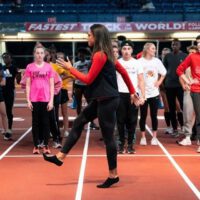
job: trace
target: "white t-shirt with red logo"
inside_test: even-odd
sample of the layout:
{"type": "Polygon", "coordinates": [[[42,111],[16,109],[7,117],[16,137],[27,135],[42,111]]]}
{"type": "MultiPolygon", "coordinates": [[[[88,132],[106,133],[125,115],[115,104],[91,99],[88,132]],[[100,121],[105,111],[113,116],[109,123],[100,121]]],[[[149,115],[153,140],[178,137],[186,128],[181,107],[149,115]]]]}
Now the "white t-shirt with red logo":
{"type": "Polygon", "coordinates": [[[159,59],[154,57],[150,60],[146,59],[143,57],[138,60],[139,64],[140,67],[143,68],[144,73],[145,89],[145,97],[148,98],[155,97],[159,95],[159,88],[155,87],[155,84],[158,79],[159,79],[159,75],[165,76],[167,72],[163,64],[159,59]]]}

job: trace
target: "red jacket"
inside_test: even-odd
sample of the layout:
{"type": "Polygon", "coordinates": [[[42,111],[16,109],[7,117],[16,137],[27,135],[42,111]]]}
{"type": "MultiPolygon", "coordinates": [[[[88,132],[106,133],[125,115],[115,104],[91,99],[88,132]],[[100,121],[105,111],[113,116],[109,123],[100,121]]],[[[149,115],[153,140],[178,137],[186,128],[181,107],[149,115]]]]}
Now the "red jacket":
{"type": "Polygon", "coordinates": [[[177,75],[180,76],[183,74],[184,74],[185,70],[189,67],[191,68],[191,72],[192,78],[198,80],[198,82],[197,83],[193,83],[191,86],[191,92],[195,92],[199,93],[200,91],[200,52],[191,54],[187,57],[186,58],[178,67],[176,73],[177,71],[177,75]]]}

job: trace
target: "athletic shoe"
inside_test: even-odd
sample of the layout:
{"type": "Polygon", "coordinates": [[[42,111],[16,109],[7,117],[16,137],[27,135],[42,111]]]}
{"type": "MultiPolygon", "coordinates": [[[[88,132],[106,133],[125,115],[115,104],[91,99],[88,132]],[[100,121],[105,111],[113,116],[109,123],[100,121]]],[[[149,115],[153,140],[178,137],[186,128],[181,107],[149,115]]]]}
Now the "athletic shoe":
{"type": "Polygon", "coordinates": [[[12,139],[12,134],[7,132],[4,134],[4,140],[8,140],[7,141],[12,139]]]}
{"type": "Polygon", "coordinates": [[[178,130],[173,130],[172,134],[170,135],[174,137],[179,137],[179,133],[178,130]]]}
{"type": "Polygon", "coordinates": [[[156,137],[153,137],[151,141],[151,145],[157,146],[158,145],[158,141],[156,137]]]}
{"type": "Polygon", "coordinates": [[[64,131],[63,137],[68,137],[69,136],[69,132],[68,131],[64,131]]]}
{"type": "Polygon", "coordinates": [[[142,137],[140,141],[140,145],[146,146],[147,144],[146,137],[142,137]]]}
{"type": "Polygon", "coordinates": [[[39,148],[38,147],[34,147],[33,150],[33,154],[40,154],[39,148]]]}
{"type": "Polygon", "coordinates": [[[53,138],[53,135],[50,131],[49,137],[52,138],[53,138]]]}
{"type": "Polygon", "coordinates": [[[120,143],[118,150],[119,155],[120,154],[124,154],[125,152],[124,145],[121,145],[120,143]]]}
{"type": "Polygon", "coordinates": [[[200,141],[198,139],[197,141],[197,145],[200,145],[200,141]]]}
{"type": "Polygon", "coordinates": [[[200,153],[200,145],[197,149],[197,153],[200,153]]]}
{"type": "Polygon", "coordinates": [[[128,145],[127,149],[127,153],[130,154],[135,154],[136,153],[135,149],[134,149],[132,144],[130,145],[128,145]]]}
{"type": "Polygon", "coordinates": [[[173,133],[173,129],[171,127],[167,127],[165,130],[165,134],[172,134],[173,133]]]}
{"type": "Polygon", "coordinates": [[[54,141],[53,144],[53,146],[52,147],[56,149],[58,148],[62,148],[62,145],[58,142],[54,141]]]}
{"type": "Polygon", "coordinates": [[[10,129],[8,129],[7,132],[8,133],[12,134],[12,130],[10,129]]]}
{"type": "Polygon", "coordinates": [[[94,130],[99,130],[99,127],[93,122],[90,123],[90,128],[94,130]]]}
{"type": "Polygon", "coordinates": [[[44,147],[44,141],[43,141],[37,146],[41,149],[45,148],[44,147]]]}
{"type": "Polygon", "coordinates": [[[44,154],[51,154],[51,152],[48,146],[44,146],[43,151],[44,154]]]}
{"type": "Polygon", "coordinates": [[[191,141],[196,141],[197,139],[196,135],[192,133],[191,138],[190,136],[191,141]]]}
{"type": "Polygon", "coordinates": [[[187,146],[192,144],[190,138],[185,138],[181,141],[177,143],[182,146],[187,146]]]}

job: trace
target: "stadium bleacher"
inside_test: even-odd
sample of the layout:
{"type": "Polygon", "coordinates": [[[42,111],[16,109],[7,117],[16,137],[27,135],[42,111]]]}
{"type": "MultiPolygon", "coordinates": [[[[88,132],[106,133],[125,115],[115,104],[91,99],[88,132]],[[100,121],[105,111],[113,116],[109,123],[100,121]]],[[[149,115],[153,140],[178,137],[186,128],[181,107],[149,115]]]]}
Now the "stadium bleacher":
{"type": "Polygon", "coordinates": [[[105,21],[115,22],[118,15],[119,16],[127,16],[127,19],[134,21],[155,21],[155,19],[159,19],[156,21],[182,21],[190,19],[195,20],[199,20],[200,2],[199,0],[188,1],[184,0],[155,0],[153,1],[155,8],[155,10],[148,11],[148,10],[141,11],[141,6],[138,0],[133,1],[127,0],[127,3],[121,8],[118,1],[96,0],[91,1],[87,0],[84,0],[83,3],[76,3],[72,0],[57,0],[56,3],[52,0],[25,0],[20,8],[13,8],[12,2],[7,2],[0,5],[0,22],[14,22],[37,21],[45,21],[50,16],[56,16],[58,21],[69,21],[74,22],[79,21],[83,22],[88,21],[92,22],[105,21]],[[151,12],[152,17],[149,16],[149,12],[151,12]]]}

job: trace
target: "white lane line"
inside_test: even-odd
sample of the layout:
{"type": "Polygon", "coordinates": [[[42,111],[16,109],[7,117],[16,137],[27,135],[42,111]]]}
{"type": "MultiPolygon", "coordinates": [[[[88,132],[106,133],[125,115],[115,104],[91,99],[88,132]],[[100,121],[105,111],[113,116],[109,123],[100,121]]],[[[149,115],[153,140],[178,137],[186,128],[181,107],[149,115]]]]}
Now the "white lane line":
{"type": "Polygon", "coordinates": [[[21,107],[27,108],[27,103],[14,103],[14,107],[22,108],[21,107]]]}
{"type": "MultiPolygon", "coordinates": [[[[75,120],[77,116],[68,116],[68,120],[70,121],[74,121],[75,120]]],[[[63,117],[61,116],[59,116],[59,120],[62,121],[63,119],[63,117]]]]}
{"type": "MultiPolygon", "coordinates": [[[[20,122],[18,121],[24,121],[26,119],[19,117],[14,117],[13,120],[14,121],[18,122],[16,121],[20,122]]],[[[0,128],[1,131],[3,129],[1,128],[0,128]]],[[[13,128],[12,130],[14,130],[13,128]]],[[[26,129],[27,129],[27,128],[26,127],[26,129]]]]}
{"type": "Polygon", "coordinates": [[[84,179],[85,170],[86,166],[87,156],[89,141],[90,131],[90,123],[88,123],[88,128],[87,130],[85,143],[82,157],[81,167],[79,176],[78,185],[77,187],[75,200],[81,200],[82,198],[83,183],[84,179]]]}
{"type": "Polygon", "coordinates": [[[14,116],[13,121],[24,121],[26,119],[19,117],[15,117],[14,116]]]}
{"type": "MultiPolygon", "coordinates": [[[[12,131],[23,130],[27,130],[27,128],[12,128],[12,131]]],[[[5,129],[0,128],[0,131],[3,131],[5,129]]]]}
{"type": "MultiPolygon", "coordinates": [[[[186,183],[196,196],[199,200],[200,198],[200,192],[188,177],[177,163],[170,154],[164,146],[158,141],[158,144],[159,146],[165,154],[170,161],[174,167],[178,172],[182,178],[183,178],[186,183]]],[[[150,128],[146,125],[146,128],[150,135],[152,136],[153,134],[150,128]]]]}
{"type": "Polygon", "coordinates": [[[16,91],[17,94],[25,94],[25,91],[16,91]]]}
{"type": "Polygon", "coordinates": [[[2,160],[9,152],[10,151],[25,137],[32,129],[32,127],[30,127],[20,138],[16,141],[8,148],[0,155],[0,160],[2,160]]]}
{"type": "Polygon", "coordinates": [[[22,100],[26,101],[26,98],[15,98],[15,101],[17,101],[20,100],[18,101],[22,100]]]}
{"type": "MultiPolygon", "coordinates": [[[[129,158],[136,157],[167,157],[167,155],[163,154],[142,154],[144,155],[135,154],[131,155],[125,154],[123,155],[118,155],[118,157],[125,157],[129,158]]],[[[7,155],[4,157],[9,158],[38,158],[43,156],[41,155],[32,155],[26,154],[28,155],[7,155]]],[[[190,154],[171,154],[172,157],[200,157],[200,155],[190,154]]],[[[106,154],[88,154],[87,157],[92,157],[96,158],[101,157],[106,157],[106,154]]],[[[71,155],[67,155],[67,157],[76,158],[82,158],[83,155],[81,154],[74,155],[72,153],[71,155]]]]}

